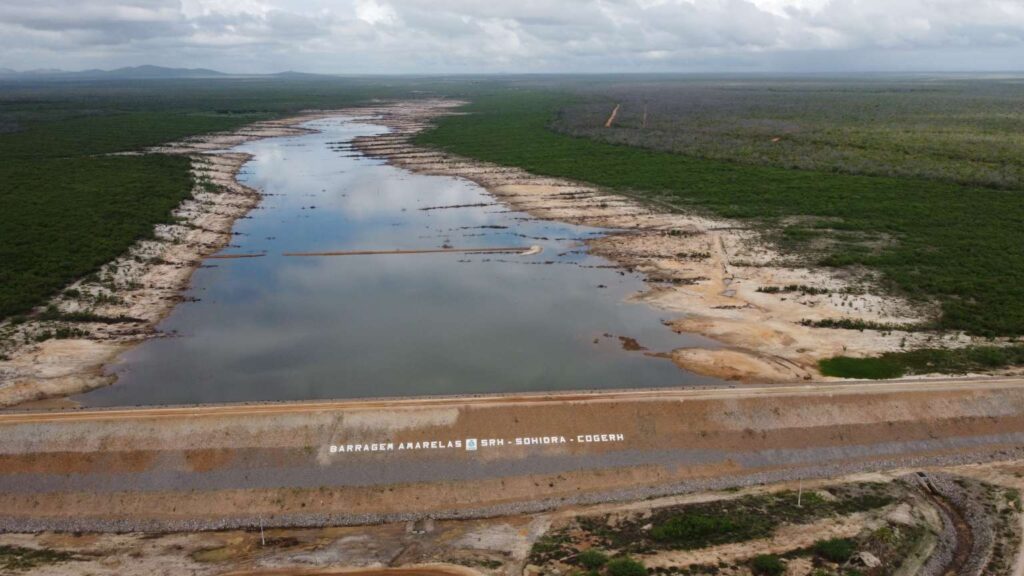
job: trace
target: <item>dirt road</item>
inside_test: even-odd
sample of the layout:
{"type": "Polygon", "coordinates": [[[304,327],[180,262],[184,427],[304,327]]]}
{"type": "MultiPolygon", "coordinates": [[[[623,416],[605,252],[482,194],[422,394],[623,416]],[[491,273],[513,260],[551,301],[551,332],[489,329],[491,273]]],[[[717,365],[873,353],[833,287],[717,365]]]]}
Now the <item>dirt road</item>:
{"type": "Polygon", "coordinates": [[[606,121],[604,125],[605,128],[611,128],[613,125],[616,119],[621,106],[621,104],[617,104],[612,111],[606,121]]]}
{"type": "Polygon", "coordinates": [[[647,496],[927,464],[950,464],[1020,457],[1024,439],[1024,379],[1002,379],[765,386],[750,388],[529,395],[40,412],[3,413],[0,423],[0,530],[108,530],[246,527],[261,517],[268,526],[346,524],[424,517],[461,517],[507,514],[577,503],[640,498],[647,496]]]}

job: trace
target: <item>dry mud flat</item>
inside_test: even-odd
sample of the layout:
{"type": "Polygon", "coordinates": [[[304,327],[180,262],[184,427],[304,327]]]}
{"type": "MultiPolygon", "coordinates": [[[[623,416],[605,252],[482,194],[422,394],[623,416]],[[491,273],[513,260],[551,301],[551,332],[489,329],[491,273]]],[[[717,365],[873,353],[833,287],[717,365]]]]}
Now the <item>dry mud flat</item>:
{"type": "Polygon", "coordinates": [[[977,381],[765,387],[736,390],[690,390],[456,399],[422,399],[84,411],[5,413],[0,420],[0,530],[182,530],[266,526],[317,526],[414,519],[503,515],[578,503],[630,499],[808,477],[831,477],[855,471],[1011,459],[1021,455],[1024,444],[1024,381],[977,381]]]}
{"type": "Polygon", "coordinates": [[[290,118],[256,123],[232,132],[213,134],[153,148],[149,152],[189,156],[196,184],[191,197],[174,210],[175,223],[156,226],[155,239],[138,242],[123,256],[105,265],[95,277],[69,285],[75,295],[61,294],[50,302],[60,311],[68,313],[87,311],[109,319],[124,319],[116,322],[73,322],[30,320],[22,324],[0,323],[0,330],[11,347],[0,351],[9,359],[0,361],[0,408],[43,398],[66,396],[109,384],[112,378],[103,373],[103,367],[127,348],[154,334],[153,328],[181,299],[180,293],[203,258],[228,245],[234,220],[244,216],[260,202],[260,193],[237,182],[236,174],[250,158],[248,154],[224,151],[242,143],[258,139],[302,134],[308,132],[297,124],[338,114],[334,112],[311,112],[290,118]],[[35,342],[37,334],[69,326],[81,333],[72,337],[35,342]]]}
{"type": "MultiPolygon", "coordinates": [[[[856,277],[849,273],[802,267],[764,242],[759,233],[737,222],[676,213],[619,195],[609,195],[592,186],[565,180],[534,175],[519,169],[485,163],[413,145],[409,139],[441,115],[452,114],[459,101],[405,102],[371,109],[377,123],[390,127],[392,133],[356,139],[357,149],[412,171],[465,178],[476,182],[515,209],[543,218],[612,229],[613,233],[588,242],[593,252],[646,275],[651,287],[636,298],[679,315],[670,325],[677,331],[703,334],[727,345],[718,349],[683,348],[670,355],[680,367],[702,374],[733,380],[760,382],[787,382],[818,378],[817,360],[838,355],[871,355],[924,345],[933,335],[910,332],[889,332],[828,329],[804,325],[800,322],[843,319],[892,324],[913,324],[930,314],[894,297],[874,294],[863,288],[874,280],[865,272],[856,277]],[[789,286],[810,287],[823,294],[784,290],[789,286]]],[[[963,335],[947,334],[940,338],[948,346],[966,345],[971,340],[963,335]]]]}

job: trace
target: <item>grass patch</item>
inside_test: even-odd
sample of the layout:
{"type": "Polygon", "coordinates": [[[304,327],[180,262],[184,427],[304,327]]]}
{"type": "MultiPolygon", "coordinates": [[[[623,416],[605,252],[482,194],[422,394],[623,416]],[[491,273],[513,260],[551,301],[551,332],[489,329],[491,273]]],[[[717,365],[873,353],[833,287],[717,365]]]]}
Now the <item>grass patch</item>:
{"type": "Polygon", "coordinates": [[[784,561],[776,555],[770,554],[756,556],[752,559],[750,564],[752,573],[758,576],[780,576],[786,573],[786,565],[784,561]]]}
{"type": "Polygon", "coordinates": [[[831,291],[825,288],[820,288],[803,285],[791,284],[784,286],[764,286],[757,288],[756,292],[767,293],[798,293],[801,295],[818,295],[829,294],[831,291]]]}
{"type": "MultiPolygon", "coordinates": [[[[788,217],[808,217],[829,222],[829,228],[819,231],[832,239],[821,261],[832,266],[866,266],[882,272],[885,285],[912,298],[939,302],[942,309],[937,328],[963,330],[976,335],[1024,335],[1024,246],[1019,239],[1024,213],[1020,191],[985,188],[922,178],[855,175],[813,170],[798,170],[704,159],[556,133],[548,127],[561,121],[572,100],[557,93],[533,91],[510,92],[481,96],[464,110],[471,114],[440,119],[437,129],[419,135],[416,142],[485,161],[520,167],[534,173],[590,182],[610,189],[648,196],[687,209],[694,209],[732,218],[751,219],[776,228],[788,217]],[[883,246],[859,243],[857,238],[890,238],[883,246]]],[[[793,243],[815,235],[793,230],[793,243]]]]}
{"type": "Polygon", "coordinates": [[[70,561],[77,558],[71,553],[56,550],[27,548],[18,546],[0,545],[0,570],[23,571],[46,565],[70,561]]]}
{"type": "Polygon", "coordinates": [[[641,563],[627,556],[613,559],[609,561],[605,567],[606,576],[646,576],[648,572],[645,566],[641,563]]]}
{"type": "Polygon", "coordinates": [[[227,561],[238,557],[244,550],[237,547],[227,546],[216,547],[198,550],[191,553],[190,556],[195,562],[204,563],[218,563],[227,561]]]}
{"type": "Polygon", "coordinates": [[[841,538],[834,538],[832,539],[816,541],[813,548],[816,554],[829,561],[840,564],[844,563],[851,558],[856,551],[856,546],[855,542],[849,539],[841,538]]]}
{"type": "Polygon", "coordinates": [[[644,554],[660,549],[692,550],[718,545],[770,537],[781,523],[803,524],[834,515],[845,515],[879,508],[890,504],[894,499],[891,493],[894,489],[891,485],[863,483],[835,487],[829,490],[835,498],[825,498],[814,492],[805,493],[802,498],[802,506],[797,506],[797,492],[789,491],[666,508],[658,511],[649,519],[621,521],[611,528],[606,517],[579,518],[580,528],[594,538],[595,545],[634,554],[644,554]],[[643,528],[646,523],[653,524],[648,531],[643,528]]]}
{"type": "Polygon", "coordinates": [[[980,372],[1013,366],[1024,365],[1024,344],[1004,347],[994,346],[978,346],[959,349],[923,349],[904,352],[894,352],[871,358],[856,358],[841,356],[820,360],[819,367],[823,375],[828,376],[863,379],[879,379],[896,378],[908,375],[936,373],[957,374],[980,372]]]}
{"type": "MultiPolygon", "coordinates": [[[[44,311],[37,315],[37,320],[52,321],[77,322],[86,322],[107,324],[124,323],[142,323],[146,320],[123,315],[117,316],[105,316],[89,311],[62,312],[52,305],[47,307],[44,311]]],[[[68,291],[64,291],[66,296],[68,291]]]]}
{"type": "Polygon", "coordinates": [[[679,548],[690,549],[701,548],[722,543],[742,541],[765,537],[771,534],[775,526],[771,519],[738,511],[728,511],[720,514],[703,514],[699,513],[682,515],[671,518],[667,521],[652,528],[651,537],[656,540],[679,548]]]}
{"type": "Polygon", "coordinates": [[[811,320],[807,319],[801,320],[800,324],[806,326],[824,328],[842,329],[863,331],[870,330],[886,332],[900,331],[907,332],[924,331],[935,328],[927,325],[915,324],[901,324],[867,321],[856,319],[840,318],[838,319],[831,319],[811,320]]]}
{"type": "Polygon", "coordinates": [[[563,533],[555,533],[553,534],[546,534],[537,539],[532,545],[530,555],[531,563],[540,565],[551,560],[560,560],[568,556],[572,553],[569,547],[570,539],[568,535],[563,533]]]}
{"type": "Polygon", "coordinates": [[[596,570],[602,567],[608,562],[608,558],[606,554],[596,549],[589,549],[582,552],[580,552],[576,559],[580,565],[589,570],[596,570]]]}

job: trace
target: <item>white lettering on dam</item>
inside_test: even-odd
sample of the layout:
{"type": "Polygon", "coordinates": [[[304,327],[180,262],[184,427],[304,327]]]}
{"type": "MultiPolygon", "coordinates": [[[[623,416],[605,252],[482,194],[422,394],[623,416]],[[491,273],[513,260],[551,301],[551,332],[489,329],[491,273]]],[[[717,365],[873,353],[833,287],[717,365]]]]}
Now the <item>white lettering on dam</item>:
{"type": "Polygon", "coordinates": [[[328,445],[330,454],[374,453],[389,452],[455,450],[474,452],[491,449],[577,444],[600,444],[625,442],[625,435],[621,433],[585,433],[574,435],[543,435],[506,438],[474,438],[441,440],[437,439],[426,439],[397,442],[386,440],[366,442],[349,442],[328,445]]]}

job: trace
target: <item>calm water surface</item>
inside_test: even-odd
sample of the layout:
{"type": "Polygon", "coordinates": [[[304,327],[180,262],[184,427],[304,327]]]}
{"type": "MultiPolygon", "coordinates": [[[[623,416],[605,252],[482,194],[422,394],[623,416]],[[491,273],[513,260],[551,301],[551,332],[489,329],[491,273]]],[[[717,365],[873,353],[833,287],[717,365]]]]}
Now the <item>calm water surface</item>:
{"type": "Polygon", "coordinates": [[[675,335],[662,324],[662,313],[624,299],[644,287],[638,276],[609,267],[610,262],[588,254],[580,241],[601,232],[596,229],[537,220],[500,205],[478,185],[454,178],[419,175],[338,149],[338,143],[385,130],[348,118],[335,118],[308,123],[320,133],[252,142],[239,148],[255,155],[239,178],[268,195],[251,218],[237,221],[233,243],[224,253],[267,252],[264,258],[210,261],[194,275],[186,296],[199,300],[180,304],[158,328],[168,337],[150,340],[123,355],[111,369],[118,377],[117,384],[75,398],[90,406],[309,399],[695,385],[716,382],[678,370],[670,361],[623,349],[618,336],[632,337],[654,352],[685,346],[714,344],[697,336],[675,335]],[[466,247],[541,245],[540,255],[494,254],[444,254],[287,258],[282,252],[346,250],[429,249],[445,246],[466,247]],[[422,208],[486,203],[482,206],[426,210],[422,208]]]}

